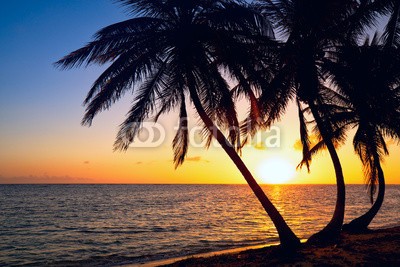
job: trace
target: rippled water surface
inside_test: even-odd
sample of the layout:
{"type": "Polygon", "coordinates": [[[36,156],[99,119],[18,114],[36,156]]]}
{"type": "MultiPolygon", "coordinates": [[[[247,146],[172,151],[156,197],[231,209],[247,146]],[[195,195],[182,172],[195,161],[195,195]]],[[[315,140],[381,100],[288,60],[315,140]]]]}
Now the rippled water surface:
{"type": "MultiPolygon", "coordinates": [[[[277,234],[270,220],[250,190],[246,185],[0,185],[0,266],[25,265],[91,265],[108,266],[143,262],[198,253],[252,245],[271,243],[278,241],[277,234]]],[[[277,185],[262,187],[299,237],[306,238],[323,227],[331,217],[335,201],[335,185],[277,185]]],[[[393,226],[399,224],[400,186],[388,185],[385,202],[380,214],[372,223],[372,228],[393,226]]],[[[366,211],[370,205],[363,185],[353,185],[348,187],[346,222],[366,211]]]]}

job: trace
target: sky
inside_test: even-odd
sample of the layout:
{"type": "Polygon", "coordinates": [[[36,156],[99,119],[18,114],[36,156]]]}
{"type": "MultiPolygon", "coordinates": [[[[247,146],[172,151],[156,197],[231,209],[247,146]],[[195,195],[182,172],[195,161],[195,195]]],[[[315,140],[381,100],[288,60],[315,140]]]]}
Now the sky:
{"type": "MultiPolygon", "coordinates": [[[[133,147],[124,152],[113,152],[113,144],[118,128],[129,108],[132,96],[127,97],[96,117],[91,127],[84,127],[80,125],[84,110],[82,102],[90,86],[104,68],[95,66],[64,71],[54,68],[53,63],[68,53],[85,45],[96,31],[106,26],[128,18],[122,7],[112,1],[102,0],[91,1],[87,0],[15,0],[2,2],[0,12],[0,183],[216,183],[220,184],[245,183],[243,178],[220,147],[213,145],[207,150],[201,147],[196,126],[197,118],[192,114],[190,119],[193,138],[185,163],[179,169],[174,168],[171,142],[177,122],[177,112],[162,117],[158,125],[148,125],[149,132],[145,133],[141,139],[144,143],[153,130],[161,134],[155,136],[156,142],[151,143],[151,147],[133,147]]],[[[260,138],[244,148],[242,158],[259,183],[276,182],[311,184],[327,184],[335,182],[333,167],[327,152],[323,152],[314,159],[309,173],[305,170],[295,170],[302,154],[298,146],[299,130],[296,109],[292,104],[283,120],[276,124],[273,131],[260,133],[260,138]]],[[[348,143],[339,150],[347,183],[363,183],[362,167],[353,151],[350,132],[348,143]]],[[[388,183],[399,183],[400,167],[397,160],[400,156],[399,146],[389,140],[390,156],[385,159],[384,168],[388,183]]],[[[238,107],[240,115],[245,114],[247,107],[245,102],[239,102],[238,107]]]]}

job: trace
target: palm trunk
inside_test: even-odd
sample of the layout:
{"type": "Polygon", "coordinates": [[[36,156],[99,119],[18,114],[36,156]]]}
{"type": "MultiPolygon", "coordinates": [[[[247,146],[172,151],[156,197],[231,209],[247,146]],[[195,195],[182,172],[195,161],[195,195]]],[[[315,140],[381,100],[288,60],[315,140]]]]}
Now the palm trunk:
{"type": "Polygon", "coordinates": [[[286,249],[295,249],[299,247],[300,241],[287,224],[279,212],[267,197],[250,172],[233,147],[225,137],[223,133],[216,127],[204,109],[194,86],[190,86],[189,91],[197,112],[206,126],[222,147],[234,163],[241,173],[256,196],[271,219],[277,229],[282,247],[286,249]]]}
{"type": "Polygon", "coordinates": [[[381,166],[379,161],[377,162],[378,176],[378,184],[379,182],[378,194],[377,198],[371,208],[363,215],[353,220],[348,224],[343,225],[343,230],[351,232],[364,232],[368,231],[368,227],[371,222],[374,218],[380,209],[382,205],[384,200],[385,190],[385,183],[384,174],[381,166]]]}
{"type": "Polygon", "coordinates": [[[340,161],[337,153],[333,143],[325,124],[320,116],[314,103],[310,100],[309,104],[311,111],[316,122],[319,130],[331,157],[333,164],[335,172],[336,178],[337,192],[337,196],[335,208],[333,215],[329,223],[319,232],[313,235],[308,239],[307,243],[312,244],[324,244],[334,242],[339,238],[344,219],[345,207],[345,185],[343,173],[340,161]]]}

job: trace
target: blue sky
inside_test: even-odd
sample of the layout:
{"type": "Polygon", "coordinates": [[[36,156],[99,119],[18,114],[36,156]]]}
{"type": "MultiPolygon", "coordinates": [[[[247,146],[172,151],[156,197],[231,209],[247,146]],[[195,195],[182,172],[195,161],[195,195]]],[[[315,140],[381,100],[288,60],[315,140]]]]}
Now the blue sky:
{"type": "Polygon", "coordinates": [[[0,14],[0,56],[1,60],[0,67],[0,86],[1,125],[11,125],[20,118],[33,115],[46,116],[51,112],[55,111],[51,103],[46,110],[43,104],[51,102],[64,112],[70,102],[74,102],[77,96],[76,92],[81,91],[82,80],[87,80],[92,73],[76,70],[69,73],[60,71],[54,68],[52,64],[67,53],[85,44],[96,30],[125,18],[121,8],[107,0],[87,1],[70,0],[66,1],[37,0],[33,1],[16,1],[3,2],[0,14]],[[61,106],[53,101],[58,98],[64,99],[61,106]]]}
{"type": "MultiPolygon", "coordinates": [[[[123,8],[109,0],[23,0],[2,1],[0,12],[0,149],[0,160],[14,162],[21,160],[19,164],[14,167],[14,172],[25,167],[22,159],[25,154],[52,153],[56,152],[57,143],[77,142],[67,137],[82,133],[80,122],[83,112],[82,102],[91,83],[99,74],[101,69],[97,67],[91,67],[86,70],[79,69],[67,71],[60,71],[54,67],[53,63],[68,53],[84,45],[96,31],[105,26],[126,19],[123,8]]],[[[4,162],[0,169],[0,175],[9,175],[4,162]]],[[[108,138],[115,134],[115,124],[110,127],[108,138]]],[[[33,175],[47,174],[45,170],[36,172],[32,170],[33,175]]],[[[111,150],[113,137],[108,144],[108,149],[111,150]]],[[[28,175],[22,171],[21,175],[28,175]]]]}

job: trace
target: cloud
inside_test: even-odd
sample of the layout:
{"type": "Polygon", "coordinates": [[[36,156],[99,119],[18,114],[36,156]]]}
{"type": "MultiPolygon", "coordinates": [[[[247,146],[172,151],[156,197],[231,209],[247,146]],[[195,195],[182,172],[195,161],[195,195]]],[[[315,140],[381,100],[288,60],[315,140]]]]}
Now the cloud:
{"type": "Polygon", "coordinates": [[[203,162],[208,163],[211,161],[201,158],[203,157],[197,156],[193,156],[195,157],[188,157],[187,156],[186,161],[197,162],[203,162]]]}
{"type": "Polygon", "coordinates": [[[40,176],[34,175],[24,176],[4,177],[0,176],[0,184],[63,184],[90,183],[94,183],[97,181],[96,180],[88,178],[80,177],[71,177],[67,175],[61,176],[50,176],[46,174],[44,174],[40,176]]]}
{"type": "Polygon", "coordinates": [[[139,165],[143,163],[142,161],[137,161],[136,164],[139,165]]]}
{"type": "Polygon", "coordinates": [[[83,164],[90,164],[90,161],[86,160],[88,161],[84,161],[83,164]]]}
{"type": "MultiPolygon", "coordinates": [[[[201,156],[194,156],[192,157],[187,157],[185,158],[185,162],[203,162],[208,163],[211,161],[202,158],[201,156]]],[[[172,162],[172,160],[168,160],[171,162],[172,162]]]]}
{"type": "Polygon", "coordinates": [[[267,150],[267,146],[262,142],[260,142],[255,144],[254,143],[253,147],[258,150],[267,150]]]}
{"type": "MultiPolygon", "coordinates": [[[[319,141],[318,137],[315,135],[310,135],[309,137],[310,143],[311,141],[310,148],[311,148],[316,145],[319,141]]],[[[300,139],[297,139],[294,144],[293,147],[295,150],[302,151],[303,147],[302,143],[300,139]]]]}
{"type": "Polygon", "coordinates": [[[192,161],[196,162],[201,161],[201,157],[200,156],[196,156],[194,157],[188,157],[187,156],[186,161],[192,161]]]}
{"type": "Polygon", "coordinates": [[[297,139],[294,144],[293,147],[295,150],[302,151],[303,147],[300,139],[297,139]]]}

